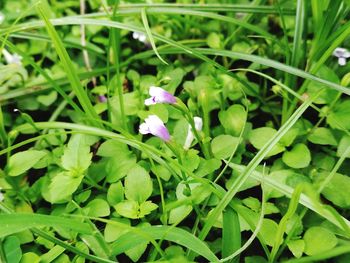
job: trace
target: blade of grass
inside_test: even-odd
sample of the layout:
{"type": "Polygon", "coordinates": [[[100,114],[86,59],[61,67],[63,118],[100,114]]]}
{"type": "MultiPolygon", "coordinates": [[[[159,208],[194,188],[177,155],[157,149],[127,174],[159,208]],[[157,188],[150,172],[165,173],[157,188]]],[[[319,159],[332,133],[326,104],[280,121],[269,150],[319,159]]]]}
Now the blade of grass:
{"type": "Polygon", "coordinates": [[[57,32],[54,27],[49,20],[46,13],[49,13],[45,5],[40,4],[36,7],[40,16],[43,20],[47,29],[49,35],[50,35],[59,57],[67,73],[67,77],[70,81],[71,86],[77,97],[81,105],[91,122],[98,127],[102,127],[100,123],[96,121],[99,117],[94,109],[86,92],[82,86],[78,77],[76,71],[70,58],[57,32]]]}
{"type": "MultiPolygon", "coordinates": [[[[241,246],[241,233],[239,220],[237,212],[232,209],[233,208],[228,207],[223,213],[223,217],[222,238],[222,257],[226,258],[237,251],[241,246]]],[[[235,258],[233,258],[228,262],[239,262],[239,257],[235,258]]]]}
{"type": "Polygon", "coordinates": [[[168,65],[168,64],[159,54],[157,50],[157,48],[155,44],[154,38],[153,38],[152,34],[148,21],[147,17],[146,10],[144,7],[141,11],[141,16],[142,20],[147,36],[154,51],[156,55],[160,60],[162,62],[166,65],[168,65]]]}

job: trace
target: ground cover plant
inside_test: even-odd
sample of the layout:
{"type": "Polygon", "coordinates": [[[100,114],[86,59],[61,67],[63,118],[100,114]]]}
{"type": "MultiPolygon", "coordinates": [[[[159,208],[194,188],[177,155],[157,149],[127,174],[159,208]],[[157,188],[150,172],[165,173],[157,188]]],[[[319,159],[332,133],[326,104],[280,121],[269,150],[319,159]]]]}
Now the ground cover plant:
{"type": "Polygon", "coordinates": [[[0,159],[0,262],[271,262],[350,262],[350,172],[350,78],[349,1],[343,0],[302,0],[172,1],[122,1],[102,0],[52,1],[1,0],[0,5],[0,159]]]}

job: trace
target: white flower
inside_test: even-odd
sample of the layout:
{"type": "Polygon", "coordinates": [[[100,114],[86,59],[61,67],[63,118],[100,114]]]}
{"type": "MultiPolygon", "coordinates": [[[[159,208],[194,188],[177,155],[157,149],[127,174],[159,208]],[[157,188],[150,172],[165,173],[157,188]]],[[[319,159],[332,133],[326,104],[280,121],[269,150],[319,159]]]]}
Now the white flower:
{"type": "Polygon", "coordinates": [[[176,98],[171,94],[163,89],[159,87],[151,86],[149,92],[151,98],[146,99],[144,103],[145,103],[146,106],[153,105],[159,103],[167,103],[172,104],[176,103],[176,98]]]}
{"type": "Polygon", "coordinates": [[[343,48],[338,48],[340,47],[336,48],[333,52],[333,55],[337,57],[338,59],[338,63],[340,66],[344,66],[346,63],[346,59],[350,57],[350,53],[347,49],[343,48]]]}
{"type": "Polygon", "coordinates": [[[149,115],[145,120],[145,122],[140,125],[139,128],[139,132],[142,134],[151,134],[160,138],[164,141],[166,141],[166,142],[170,140],[170,135],[167,129],[162,121],[158,116],[154,115],[149,115]]]}
{"type": "MultiPolygon", "coordinates": [[[[194,140],[194,134],[193,134],[191,125],[189,123],[189,126],[187,136],[184,145],[184,149],[187,150],[189,149],[191,145],[193,140],[194,140]]],[[[198,117],[194,117],[194,120],[195,128],[197,131],[201,131],[203,126],[203,123],[202,118],[198,117]]]]}
{"type": "Polygon", "coordinates": [[[22,61],[21,63],[22,57],[15,53],[13,55],[10,53],[4,48],[3,47],[2,53],[5,59],[7,64],[13,64],[22,65],[22,61]]]}
{"type": "Polygon", "coordinates": [[[145,43],[147,38],[145,34],[144,33],[134,32],[133,31],[132,37],[135,39],[140,41],[141,42],[145,43]]]}

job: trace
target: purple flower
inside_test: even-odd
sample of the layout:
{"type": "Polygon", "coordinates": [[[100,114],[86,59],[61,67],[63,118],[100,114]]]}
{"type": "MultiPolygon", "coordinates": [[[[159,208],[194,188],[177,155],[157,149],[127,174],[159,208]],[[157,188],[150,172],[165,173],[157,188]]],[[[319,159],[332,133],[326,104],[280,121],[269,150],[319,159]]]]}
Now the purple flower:
{"type": "Polygon", "coordinates": [[[145,103],[146,106],[153,105],[159,103],[167,103],[172,104],[176,103],[176,98],[171,94],[163,89],[159,87],[151,86],[149,92],[151,98],[146,99],[144,103],[145,103]]]}
{"type": "Polygon", "coordinates": [[[106,96],[102,95],[99,95],[98,98],[99,102],[102,103],[106,102],[107,100],[106,96]]]}
{"type": "Polygon", "coordinates": [[[154,115],[149,115],[145,120],[145,122],[140,125],[139,128],[139,132],[142,134],[151,134],[160,138],[164,141],[166,142],[170,140],[170,136],[168,131],[161,119],[158,116],[154,115]]]}

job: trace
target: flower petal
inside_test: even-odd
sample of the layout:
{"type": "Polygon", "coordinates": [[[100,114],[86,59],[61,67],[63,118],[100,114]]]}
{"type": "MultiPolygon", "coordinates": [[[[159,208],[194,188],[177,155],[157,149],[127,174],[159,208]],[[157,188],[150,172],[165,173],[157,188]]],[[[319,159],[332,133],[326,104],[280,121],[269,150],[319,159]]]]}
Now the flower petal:
{"type": "Polygon", "coordinates": [[[139,127],[139,132],[142,134],[149,134],[150,132],[150,131],[149,127],[147,123],[142,123],[139,127]]]}
{"type": "Polygon", "coordinates": [[[149,92],[151,98],[145,100],[145,105],[152,105],[158,103],[169,103],[171,104],[176,103],[176,98],[171,94],[163,89],[159,87],[153,86],[151,86],[149,92]]]}

